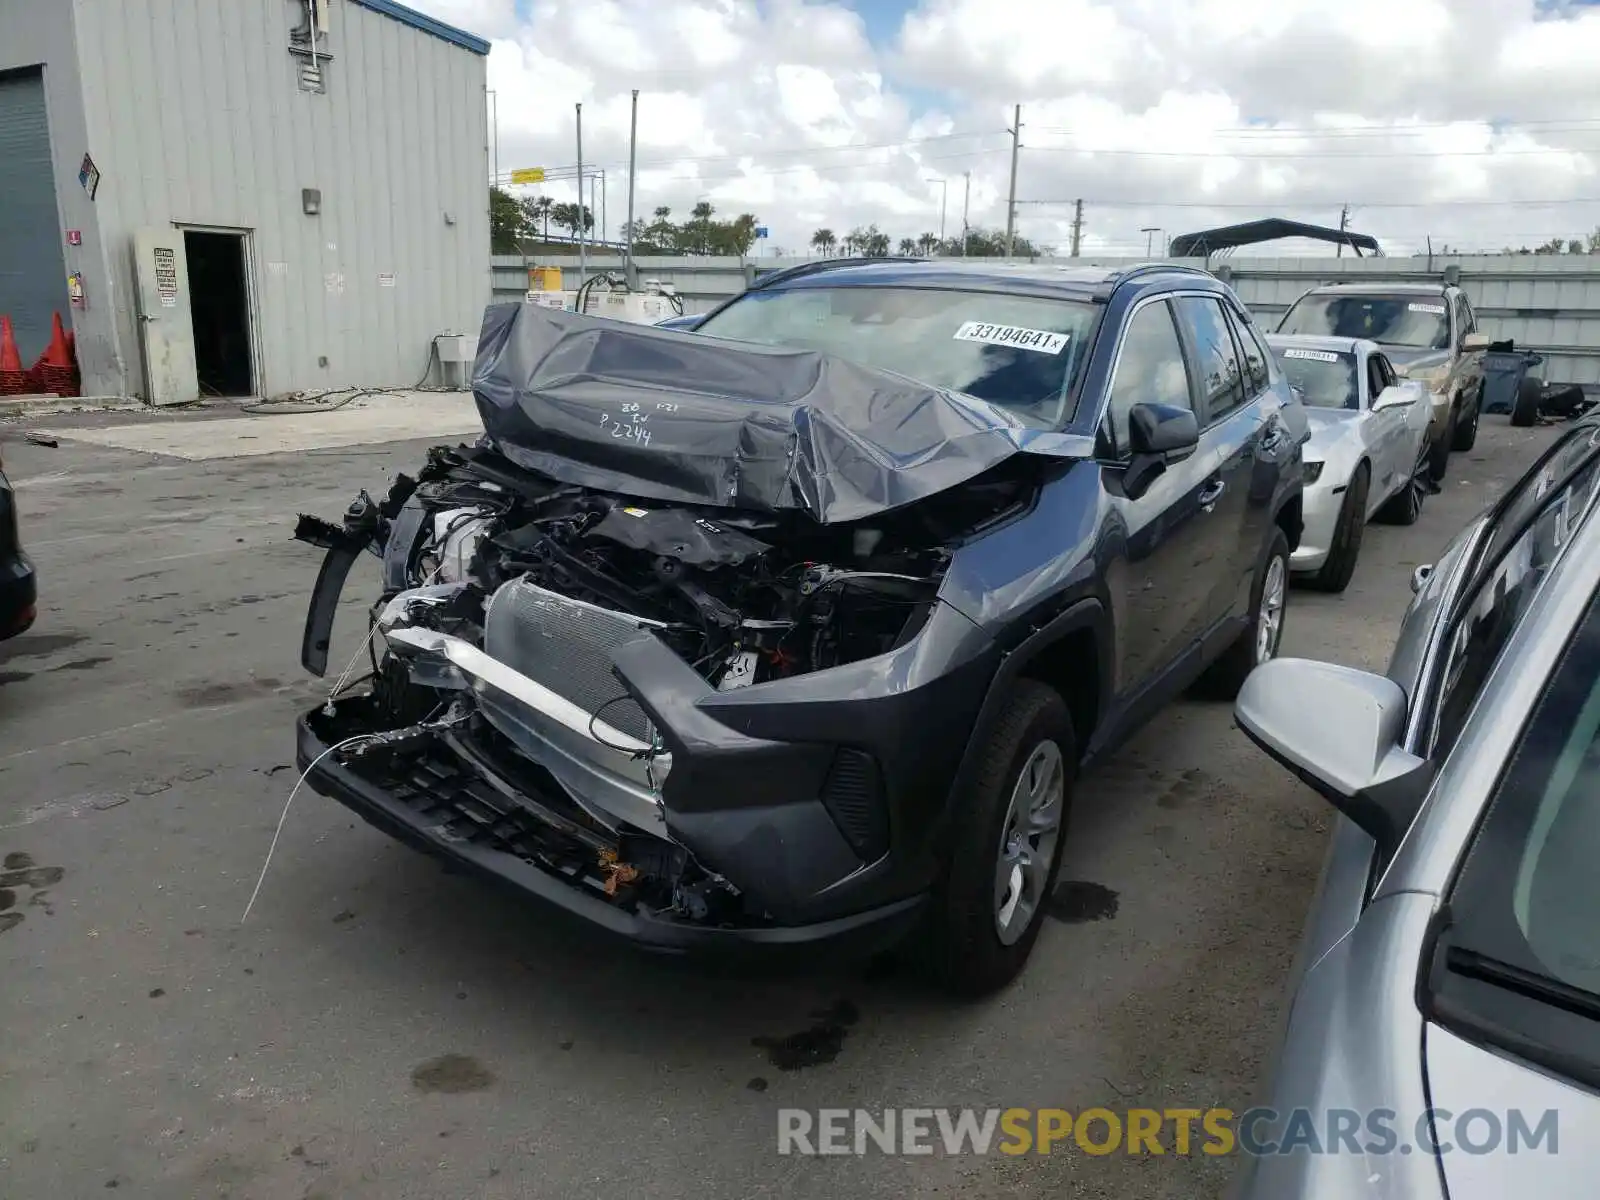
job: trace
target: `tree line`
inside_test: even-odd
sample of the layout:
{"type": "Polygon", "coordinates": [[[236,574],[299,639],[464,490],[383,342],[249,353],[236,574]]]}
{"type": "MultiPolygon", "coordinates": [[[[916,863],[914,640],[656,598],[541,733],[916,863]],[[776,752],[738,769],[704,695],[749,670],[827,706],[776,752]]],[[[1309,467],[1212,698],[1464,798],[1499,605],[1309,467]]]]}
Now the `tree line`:
{"type": "MultiPolygon", "coordinates": [[[[752,213],[742,213],[730,219],[719,219],[712,204],[704,200],[694,205],[686,219],[674,222],[670,206],[656,206],[650,219],[633,221],[634,253],[641,255],[694,255],[745,256],[754,247],[759,219],[752,213]]],[[[873,224],[854,228],[841,237],[829,228],[818,228],[810,238],[809,247],[818,254],[867,257],[924,256],[1002,257],[1006,251],[1004,231],[970,228],[964,237],[940,238],[931,232],[896,239],[873,224]]],[[[517,197],[498,187],[490,187],[491,250],[497,254],[516,254],[522,240],[549,240],[552,228],[567,239],[594,232],[595,220],[590,206],[572,202],[556,202],[544,195],[517,197]]],[[[1012,245],[1013,256],[1033,258],[1049,252],[1018,235],[1012,245]]],[[[625,240],[630,228],[624,222],[619,235],[625,240]]],[[[774,246],[774,254],[781,257],[786,252],[774,246]]]]}

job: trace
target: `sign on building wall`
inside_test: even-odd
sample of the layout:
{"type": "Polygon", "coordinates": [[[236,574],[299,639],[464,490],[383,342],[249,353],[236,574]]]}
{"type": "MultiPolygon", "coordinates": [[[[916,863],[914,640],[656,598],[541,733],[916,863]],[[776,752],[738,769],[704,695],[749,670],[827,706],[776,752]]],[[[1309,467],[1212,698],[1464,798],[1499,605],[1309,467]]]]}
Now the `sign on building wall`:
{"type": "Polygon", "coordinates": [[[90,199],[94,200],[100,179],[100,172],[87,152],[82,159],[78,179],[90,199]]]}
{"type": "Polygon", "coordinates": [[[175,307],[178,289],[178,285],[175,261],[175,251],[169,247],[157,247],[153,249],[156,283],[160,306],[165,307],[175,307]]]}

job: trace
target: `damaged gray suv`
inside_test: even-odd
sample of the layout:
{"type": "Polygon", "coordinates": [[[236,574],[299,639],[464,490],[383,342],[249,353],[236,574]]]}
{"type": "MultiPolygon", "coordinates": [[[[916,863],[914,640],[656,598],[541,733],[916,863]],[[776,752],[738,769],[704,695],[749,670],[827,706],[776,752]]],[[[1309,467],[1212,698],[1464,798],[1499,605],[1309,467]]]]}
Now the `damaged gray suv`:
{"type": "Polygon", "coordinates": [[[486,311],[472,382],[485,433],[475,445],[434,449],[416,478],[401,476],[382,500],[361,494],[338,524],[303,516],[296,536],[327,551],[308,614],[302,658],[313,674],[326,672],[334,613],[352,563],[368,551],[382,561],[382,595],[371,611],[372,678],[301,717],[297,755],[311,785],[408,843],[650,948],[671,952],[870,951],[909,939],[940,980],[969,995],[1004,986],[1027,960],[1058,868],[1079,765],[1110,752],[1165,701],[1198,681],[1230,698],[1251,668],[1275,655],[1283,627],[1289,554],[1300,534],[1301,461],[1292,394],[1246,312],[1224,285],[1199,271],[1153,266],[1124,271],[900,261],[816,264],[767,278],[684,333],[514,304],[486,311]]]}

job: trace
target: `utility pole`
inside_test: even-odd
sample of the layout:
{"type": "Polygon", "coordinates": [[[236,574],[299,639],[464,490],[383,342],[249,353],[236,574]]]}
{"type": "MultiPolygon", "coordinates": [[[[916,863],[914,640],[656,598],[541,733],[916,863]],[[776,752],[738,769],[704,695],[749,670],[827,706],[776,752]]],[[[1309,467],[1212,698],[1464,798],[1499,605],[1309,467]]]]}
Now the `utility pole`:
{"type": "Polygon", "coordinates": [[[576,122],[577,192],[578,211],[576,217],[579,258],[579,288],[586,279],[586,258],[583,215],[584,209],[581,116],[582,105],[580,101],[575,104],[576,122]]]}
{"type": "Polygon", "coordinates": [[[941,205],[938,237],[939,247],[939,253],[942,255],[945,237],[948,183],[948,178],[924,177],[927,182],[939,182],[941,186],[941,205]]]}
{"type": "Polygon", "coordinates": [[[968,219],[970,196],[970,181],[971,171],[964,172],[965,178],[962,213],[962,233],[961,256],[966,257],[968,249],[968,219]]]}
{"type": "Polygon", "coordinates": [[[1075,203],[1075,214],[1072,226],[1071,257],[1075,258],[1079,257],[1083,219],[1083,201],[1080,197],[1075,203]]]}
{"type": "Polygon", "coordinates": [[[628,182],[626,257],[629,268],[633,263],[635,177],[638,99],[639,92],[634,88],[631,99],[630,140],[630,156],[628,182]]]}
{"type": "Polygon", "coordinates": [[[1152,237],[1155,233],[1160,232],[1160,227],[1142,227],[1140,231],[1145,233],[1147,238],[1146,249],[1146,259],[1150,258],[1152,251],[1152,237]]]}
{"type": "MultiPolygon", "coordinates": [[[[1349,214],[1349,205],[1347,204],[1342,207],[1339,222],[1339,230],[1341,235],[1346,232],[1349,214]]],[[[1341,241],[1337,244],[1336,257],[1342,258],[1342,253],[1344,246],[1344,241],[1341,237],[1341,241]]]]}
{"type": "Polygon", "coordinates": [[[1021,130],[1020,103],[1014,106],[1014,126],[1007,130],[1013,135],[1013,142],[1011,158],[1005,245],[1005,255],[1008,259],[1012,255],[1015,224],[1016,183],[1021,130]]]}

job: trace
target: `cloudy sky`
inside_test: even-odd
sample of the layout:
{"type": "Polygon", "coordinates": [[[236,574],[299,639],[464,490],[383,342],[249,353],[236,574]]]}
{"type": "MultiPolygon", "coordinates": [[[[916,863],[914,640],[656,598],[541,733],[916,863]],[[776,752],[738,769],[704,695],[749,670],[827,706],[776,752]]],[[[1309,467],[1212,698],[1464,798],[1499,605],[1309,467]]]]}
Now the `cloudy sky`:
{"type": "Polygon", "coordinates": [[[492,40],[488,84],[497,94],[500,169],[574,163],[574,102],[583,102],[585,161],[606,168],[609,233],[625,219],[630,89],[640,90],[637,211],[668,204],[677,218],[705,198],[723,215],[752,211],[772,230],[766,249],[800,252],[819,225],[840,233],[873,221],[896,238],[938,231],[944,195],[946,232],[958,232],[969,172],[971,224],[1004,226],[1013,104],[1022,104],[1018,231],[1045,246],[1067,247],[1072,199],[1084,199],[1084,253],[1143,253],[1148,226],[1167,235],[1274,214],[1332,225],[1348,202],[1352,229],[1376,235],[1390,254],[1446,245],[1471,252],[1585,235],[1600,224],[1600,4],[1572,0],[674,0],[411,0],[413,5],[492,40]]]}

